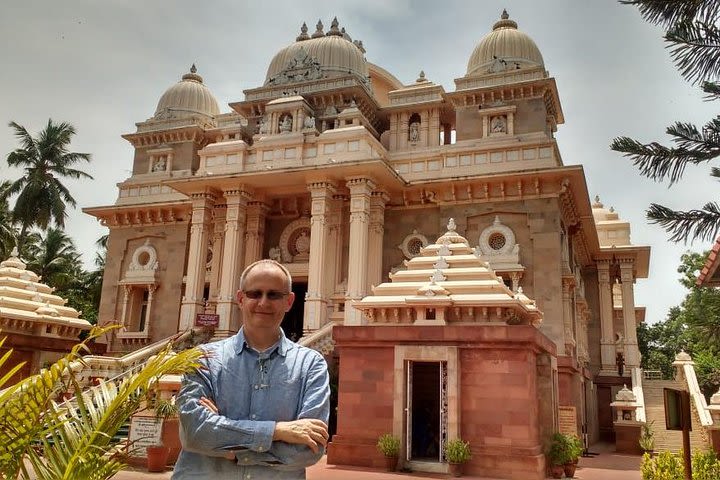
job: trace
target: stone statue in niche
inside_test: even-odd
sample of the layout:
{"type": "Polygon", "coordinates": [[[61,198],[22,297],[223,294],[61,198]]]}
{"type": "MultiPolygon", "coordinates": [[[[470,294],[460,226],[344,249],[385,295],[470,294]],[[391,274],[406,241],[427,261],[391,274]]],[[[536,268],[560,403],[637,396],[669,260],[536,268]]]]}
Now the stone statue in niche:
{"type": "Polygon", "coordinates": [[[412,122],[409,126],[409,141],[414,143],[419,141],[419,122],[412,122]]]}
{"type": "Polygon", "coordinates": [[[259,120],[258,127],[258,133],[261,134],[268,134],[269,132],[267,120],[264,116],[259,120]]]}
{"type": "Polygon", "coordinates": [[[271,247],[269,251],[269,258],[278,262],[282,262],[282,257],[281,250],[278,245],[274,247],[271,247]]]}
{"type": "Polygon", "coordinates": [[[310,115],[309,115],[305,117],[304,122],[304,128],[309,129],[315,129],[316,127],[316,121],[314,117],[310,115]]]}
{"type": "Polygon", "coordinates": [[[162,172],[166,170],[167,166],[165,157],[159,157],[155,162],[152,167],[152,172],[162,172]]]}
{"type": "Polygon", "coordinates": [[[507,125],[505,116],[501,115],[500,116],[496,116],[492,118],[491,125],[491,133],[505,133],[507,130],[507,125]]]}
{"type": "Polygon", "coordinates": [[[279,128],[281,133],[287,133],[291,131],[292,127],[292,117],[289,115],[285,115],[281,121],[280,124],[280,128],[279,128]]]}

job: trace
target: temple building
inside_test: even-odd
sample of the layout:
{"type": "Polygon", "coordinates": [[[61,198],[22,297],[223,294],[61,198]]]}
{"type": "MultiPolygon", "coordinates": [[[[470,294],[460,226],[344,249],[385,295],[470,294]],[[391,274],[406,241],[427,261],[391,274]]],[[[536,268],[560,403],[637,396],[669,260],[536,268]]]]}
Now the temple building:
{"type": "Polygon", "coordinates": [[[624,384],[631,386],[640,361],[635,328],[645,312],[634,300],[634,281],[648,276],[649,247],[631,245],[629,224],[599,202],[591,203],[582,166],[562,160],[554,134],[565,121],[557,87],[536,44],[505,12],[477,44],[450,92],[421,73],[407,86],[383,67],[371,63],[372,53],[334,18],[327,30],[320,20],[312,32],[304,23],[298,36],[270,60],[264,83],[222,108],[194,66],[161,96],[153,115],[123,137],[135,148],[131,176],[121,183],[115,204],[84,209],[110,229],[99,319],[123,324],[107,340],[110,353],[139,349],[189,328],[212,328],[217,339],[232,335],[243,323],[234,298],[243,266],[262,258],[275,258],[292,272],[296,303],[282,323],[286,336],[324,352],[338,378],[337,420],[328,453],[328,463],[382,466],[384,461],[374,446],[380,434],[390,432],[402,439],[401,462],[414,470],[445,472],[444,441],[458,437],[470,442],[473,455],[466,472],[504,478],[541,479],[545,474],[544,446],[550,434],[559,430],[575,433],[590,442],[614,436],[612,402],[624,384]]]}

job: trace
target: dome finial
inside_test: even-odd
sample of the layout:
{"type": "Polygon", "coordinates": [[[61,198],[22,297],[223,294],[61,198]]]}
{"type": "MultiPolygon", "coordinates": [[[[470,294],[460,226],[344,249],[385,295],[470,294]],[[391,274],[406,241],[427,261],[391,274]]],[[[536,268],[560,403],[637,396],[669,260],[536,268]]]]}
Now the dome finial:
{"type": "Polygon", "coordinates": [[[191,65],[190,72],[192,73],[196,73],[197,71],[196,65],[194,63],[191,65]]]}
{"type": "Polygon", "coordinates": [[[196,73],[197,71],[196,65],[193,63],[190,68],[190,72],[182,76],[182,80],[186,80],[195,81],[201,83],[203,82],[203,78],[200,75],[196,73]]]}
{"type": "Polygon", "coordinates": [[[337,19],[337,17],[334,17],[331,23],[331,28],[327,34],[327,36],[342,36],[342,33],[339,28],[339,23],[337,19]]]}
{"type": "Polygon", "coordinates": [[[324,36],[323,28],[324,28],[321,20],[318,20],[317,24],[316,25],[316,31],[317,32],[313,33],[312,38],[318,38],[324,36]]]}
{"type": "Polygon", "coordinates": [[[509,19],[509,15],[506,9],[503,9],[503,11],[501,15],[501,19],[504,20],[505,20],[509,19]]]}
{"type": "Polygon", "coordinates": [[[310,37],[307,32],[308,32],[308,28],[305,22],[304,21],[301,27],[301,31],[300,36],[296,37],[296,41],[301,41],[308,40],[310,37]]]}
{"type": "Polygon", "coordinates": [[[426,78],[426,76],[424,70],[421,70],[419,74],[419,77],[416,79],[416,83],[423,83],[428,81],[426,78]]]}

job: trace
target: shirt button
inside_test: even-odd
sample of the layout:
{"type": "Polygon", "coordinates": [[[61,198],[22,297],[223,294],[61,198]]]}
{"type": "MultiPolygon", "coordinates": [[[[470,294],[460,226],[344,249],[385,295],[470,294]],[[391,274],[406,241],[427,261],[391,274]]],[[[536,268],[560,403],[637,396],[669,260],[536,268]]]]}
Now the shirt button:
{"type": "Polygon", "coordinates": [[[254,388],[256,390],[258,390],[259,386],[257,385],[255,385],[254,388]]]}
{"type": "Polygon", "coordinates": [[[258,416],[254,414],[252,415],[251,416],[252,419],[256,419],[257,417],[258,416]]]}
{"type": "Polygon", "coordinates": [[[263,447],[259,447],[258,450],[259,451],[261,452],[265,450],[264,449],[263,447]]]}

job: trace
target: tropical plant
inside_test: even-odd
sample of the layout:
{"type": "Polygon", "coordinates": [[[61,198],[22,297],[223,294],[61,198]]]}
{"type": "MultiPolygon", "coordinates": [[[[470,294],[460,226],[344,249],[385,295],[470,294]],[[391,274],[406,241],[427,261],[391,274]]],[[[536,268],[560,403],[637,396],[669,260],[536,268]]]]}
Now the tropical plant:
{"type": "Polygon", "coordinates": [[[458,438],[459,439],[453,439],[448,441],[445,446],[445,458],[450,463],[465,463],[471,459],[471,455],[470,444],[458,438]]]}
{"type": "Polygon", "coordinates": [[[41,277],[43,282],[57,289],[62,289],[83,274],[80,258],[72,239],[60,229],[49,227],[43,236],[42,233],[36,242],[26,243],[26,251],[27,267],[41,277]]]}
{"type": "Polygon", "coordinates": [[[640,447],[644,452],[648,452],[652,453],[655,448],[655,444],[654,433],[652,427],[654,423],[654,419],[651,423],[643,423],[641,426],[641,432],[640,437],[638,442],[640,447]]]}
{"type": "Polygon", "coordinates": [[[569,436],[558,432],[559,433],[554,433],[546,450],[546,456],[550,465],[563,465],[572,461],[572,449],[569,436]]]}
{"type": "MultiPolygon", "coordinates": [[[[123,468],[124,453],[113,438],[119,429],[142,406],[147,393],[163,374],[186,372],[198,367],[202,352],[198,349],[186,350],[175,354],[171,351],[172,343],[146,362],[143,367],[116,380],[103,382],[96,386],[83,390],[79,377],[83,363],[81,354],[86,348],[87,341],[106,333],[106,329],[93,329],[87,340],[74,347],[70,353],[48,368],[0,392],[0,471],[5,479],[26,479],[35,478],[39,480],[72,479],[108,479],[123,468]],[[63,392],[77,392],[75,398],[63,400],[63,392]]],[[[9,360],[9,352],[0,359],[0,367],[9,360]]],[[[7,374],[0,379],[0,388],[11,377],[7,374]]],[[[18,365],[11,372],[17,371],[18,365]]]]}
{"type": "Polygon", "coordinates": [[[377,444],[377,448],[380,453],[387,457],[396,457],[399,455],[400,447],[400,439],[396,437],[389,433],[385,433],[379,437],[377,444]]]}
{"type": "Polygon", "coordinates": [[[34,137],[22,126],[14,122],[9,123],[21,146],[7,155],[7,165],[24,169],[24,175],[10,184],[6,193],[10,196],[17,195],[12,212],[14,220],[20,224],[20,232],[18,238],[18,248],[22,251],[22,245],[28,232],[33,225],[45,230],[52,220],[57,226],[63,229],[67,215],[66,206],[76,207],[76,201],[61,180],[65,178],[78,179],[83,178],[92,179],[91,175],[72,166],[82,161],[90,161],[90,154],[67,151],[76,128],[66,122],[54,123],[50,118],[46,127],[34,137]]]}
{"type": "Polygon", "coordinates": [[[584,449],[582,441],[577,435],[572,434],[567,436],[569,455],[572,462],[577,462],[582,454],[584,449]]]}
{"type": "MultiPolygon", "coordinates": [[[[621,0],[621,3],[637,6],[642,16],[646,21],[660,26],[666,30],[665,39],[671,55],[682,76],[693,84],[699,84],[709,100],[720,100],[720,86],[717,82],[720,66],[720,9],[717,0],[680,1],[676,0],[621,0]]],[[[613,140],[611,148],[631,159],[642,175],[656,181],[669,180],[670,185],[680,181],[687,166],[712,162],[720,156],[720,115],[699,128],[691,123],[677,122],[665,129],[675,146],[670,148],[654,141],[646,144],[628,137],[618,137],[613,140]]],[[[691,239],[709,240],[715,238],[720,230],[720,204],[710,201],[700,208],[686,211],[677,211],[663,205],[652,203],[646,213],[648,220],[663,227],[670,235],[671,241],[684,241],[691,239]]],[[[710,176],[720,179],[720,168],[712,166],[710,176]]]]}
{"type": "MultiPolygon", "coordinates": [[[[685,480],[685,475],[682,457],[666,451],[654,457],[647,453],[644,454],[641,463],[641,470],[642,480],[685,480]]],[[[692,480],[717,480],[720,476],[720,461],[715,452],[709,451],[695,453],[692,457],[692,480]]]]}
{"type": "Polygon", "coordinates": [[[9,257],[16,243],[16,239],[18,232],[12,218],[12,213],[9,207],[8,195],[6,193],[10,186],[10,182],[6,180],[0,183],[0,261],[9,257]]]}

